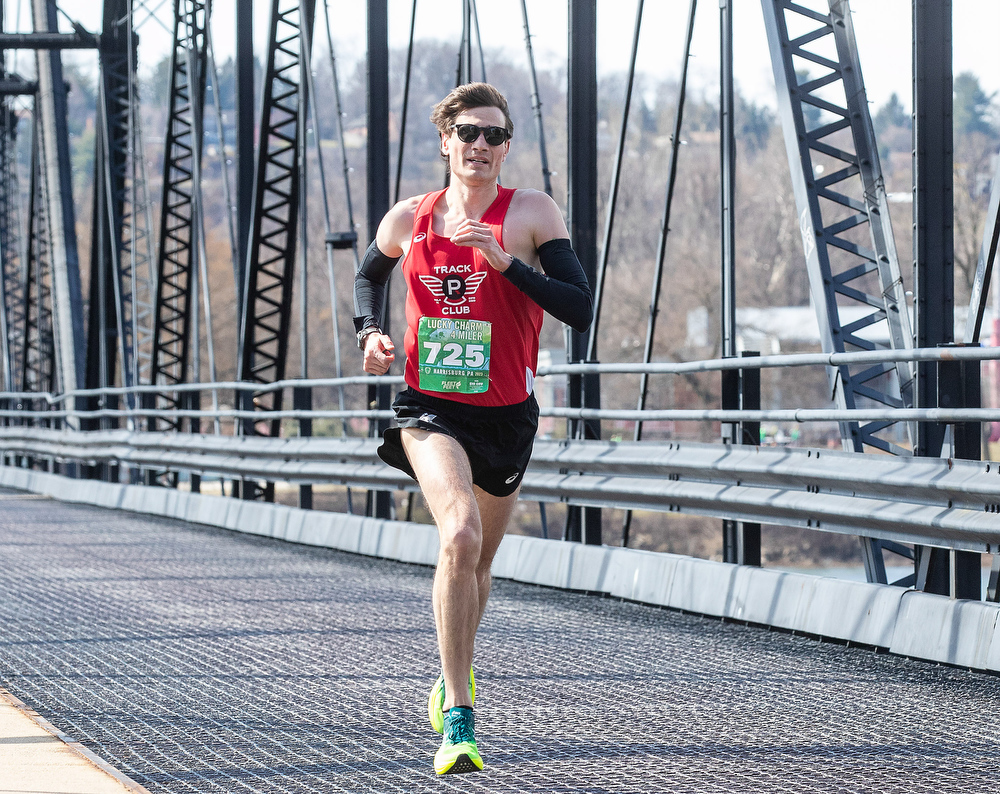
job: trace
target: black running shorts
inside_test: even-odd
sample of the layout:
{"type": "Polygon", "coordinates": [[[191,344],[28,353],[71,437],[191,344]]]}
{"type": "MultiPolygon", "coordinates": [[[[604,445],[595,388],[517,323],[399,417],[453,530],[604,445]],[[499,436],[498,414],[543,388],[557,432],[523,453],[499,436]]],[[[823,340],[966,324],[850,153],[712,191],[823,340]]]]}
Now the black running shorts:
{"type": "Polygon", "coordinates": [[[529,460],[538,423],[538,405],[533,395],[523,402],[514,405],[494,407],[475,406],[431,396],[408,387],[398,395],[393,404],[398,427],[388,428],[383,435],[383,443],[377,450],[381,460],[417,479],[404,451],[400,437],[402,428],[415,428],[444,434],[456,439],[468,455],[474,483],[488,493],[500,497],[514,493],[520,484],[529,460]]]}

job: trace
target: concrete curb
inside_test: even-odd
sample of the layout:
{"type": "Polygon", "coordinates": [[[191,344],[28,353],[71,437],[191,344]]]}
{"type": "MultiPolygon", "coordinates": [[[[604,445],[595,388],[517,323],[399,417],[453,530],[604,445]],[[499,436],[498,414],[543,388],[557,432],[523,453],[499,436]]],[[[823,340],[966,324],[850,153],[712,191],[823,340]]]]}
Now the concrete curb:
{"type": "MultiPolygon", "coordinates": [[[[40,775],[33,772],[29,774],[31,791],[43,791],[34,787],[52,781],[40,779],[40,776],[52,775],[51,766],[59,766],[59,774],[68,776],[61,780],[60,791],[78,790],[77,785],[84,785],[87,791],[95,791],[94,784],[103,791],[108,790],[125,791],[134,794],[149,794],[147,789],[122,772],[105,761],[83,745],[60,730],[18,698],[0,687],[0,702],[5,702],[26,720],[57,740],[83,762],[83,766],[78,762],[69,766],[61,759],[53,756],[51,750],[44,751],[40,766],[47,766],[51,769],[40,770],[40,775]],[[96,774],[104,774],[109,782],[105,783],[94,779],[96,774]]],[[[24,738],[20,736],[8,738],[24,738]]]]}
{"type": "MultiPolygon", "coordinates": [[[[610,547],[594,547],[508,534],[502,542],[492,569],[496,577],[556,588],[601,593],[625,599],[881,648],[896,654],[985,671],[1000,672],[1000,604],[957,600],[888,586],[734,565],[676,555],[610,547]]],[[[433,526],[294,508],[158,488],[87,481],[10,467],[0,467],[0,485],[45,494],[57,499],[162,516],[300,543],[411,563],[434,566],[439,545],[433,526]]]]}

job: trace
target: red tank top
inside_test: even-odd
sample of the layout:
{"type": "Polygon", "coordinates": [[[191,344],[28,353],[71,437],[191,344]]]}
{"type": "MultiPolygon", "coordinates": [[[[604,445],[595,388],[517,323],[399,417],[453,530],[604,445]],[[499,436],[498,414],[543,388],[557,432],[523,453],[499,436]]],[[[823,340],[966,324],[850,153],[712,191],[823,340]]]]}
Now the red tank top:
{"type": "MultiPolygon", "coordinates": [[[[407,286],[406,312],[407,328],[403,344],[406,356],[405,379],[410,387],[432,395],[473,405],[500,406],[521,403],[531,394],[537,363],[538,341],[544,310],[489,265],[478,249],[454,245],[449,238],[433,232],[433,209],[445,190],[424,195],[415,213],[410,248],[401,267],[407,286]]],[[[490,225],[501,247],[504,218],[516,190],[498,186],[498,196],[480,220],[490,225]]]]}

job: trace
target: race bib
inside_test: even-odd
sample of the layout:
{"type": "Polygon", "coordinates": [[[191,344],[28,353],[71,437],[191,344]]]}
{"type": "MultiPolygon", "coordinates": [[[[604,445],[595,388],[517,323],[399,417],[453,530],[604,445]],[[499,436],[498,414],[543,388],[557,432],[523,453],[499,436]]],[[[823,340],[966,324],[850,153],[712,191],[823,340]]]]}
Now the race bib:
{"type": "Polygon", "coordinates": [[[428,391],[473,394],[487,392],[489,385],[489,374],[491,335],[491,323],[486,321],[421,317],[417,330],[419,370],[419,389],[428,391]]]}

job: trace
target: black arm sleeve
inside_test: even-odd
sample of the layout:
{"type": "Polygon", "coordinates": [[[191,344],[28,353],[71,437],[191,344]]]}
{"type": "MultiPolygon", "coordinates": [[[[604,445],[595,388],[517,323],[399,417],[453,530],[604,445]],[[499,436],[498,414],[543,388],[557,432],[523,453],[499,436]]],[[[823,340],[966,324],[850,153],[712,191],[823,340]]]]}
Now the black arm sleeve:
{"type": "Polygon", "coordinates": [[[381,327],[383,305],[385,296],[385,286],[399,258],[395,258],[384,255],[378,248],[376,242],[372,241],[366,252],[355,277],[354,288],[355,330],[359,331],[366,327],[381,327]]]}
{"type": "Polygon", "coordinates": [[[593,296],[584,271],[568,239],[560,238],[543,243],[538,249],[539,258],[544,274],[535,270],[516,258],[502,274],[515,286],[553,316],[581,333],[587,330],[591,324],[593,312],[593,296]]]}

